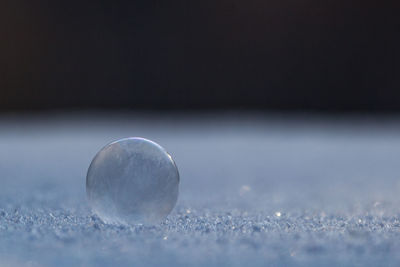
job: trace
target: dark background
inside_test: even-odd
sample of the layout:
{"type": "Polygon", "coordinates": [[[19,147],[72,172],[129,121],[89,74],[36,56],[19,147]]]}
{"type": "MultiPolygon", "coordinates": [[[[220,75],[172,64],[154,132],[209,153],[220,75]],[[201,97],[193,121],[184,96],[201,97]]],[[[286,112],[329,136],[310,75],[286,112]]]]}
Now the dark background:
{"type": "Polygon", "coordinates": [[[387,111],[400,111],[400,6],[396,1],[292,0],[187,0],[87,1],[4,0],[0,4],[0,111],[84,108],[173,109],[239,109],[278,110],[356,111],[376,112],[387,111]]]}

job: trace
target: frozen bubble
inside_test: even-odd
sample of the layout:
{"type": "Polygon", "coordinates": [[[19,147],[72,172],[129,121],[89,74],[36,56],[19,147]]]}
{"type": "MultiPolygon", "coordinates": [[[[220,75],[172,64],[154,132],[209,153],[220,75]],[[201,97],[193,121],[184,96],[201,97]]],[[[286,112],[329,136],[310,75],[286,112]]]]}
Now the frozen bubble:
{"type": "Polygon", "coordinates": [[[86,189],[89,202],[95,212],[99,215],[101,219],[108,223],[120,223],[124,224],[139,223],[154,223],[161,222],[171,211],[174,207],[178,196],[179,174],[176,166],[170,155],[159,145],[149,140],[142,138],[126,138],[114,142],[106,146],[100,150],[93,160],[88,170],[86,182],[86,189]]]}

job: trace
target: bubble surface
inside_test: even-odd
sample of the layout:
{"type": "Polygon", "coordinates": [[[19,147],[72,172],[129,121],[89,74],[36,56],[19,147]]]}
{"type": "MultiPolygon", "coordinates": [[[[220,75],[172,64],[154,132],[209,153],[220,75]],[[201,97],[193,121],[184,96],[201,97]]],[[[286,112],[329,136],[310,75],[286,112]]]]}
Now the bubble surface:
{"type": "Polygon", "coordinates": [[[162,221],[172,210],[176,203],[179,191],[179,173],[175,164],[171,156],[159,145],[152,141],[143,138],[131,137],[112,142],[99,151],[93,160],[88,170],[86,182],[86,189],[89,202],[93,210],[104,222],[109,223],[134,224],[137,223],[157,223],[162,221]]]}

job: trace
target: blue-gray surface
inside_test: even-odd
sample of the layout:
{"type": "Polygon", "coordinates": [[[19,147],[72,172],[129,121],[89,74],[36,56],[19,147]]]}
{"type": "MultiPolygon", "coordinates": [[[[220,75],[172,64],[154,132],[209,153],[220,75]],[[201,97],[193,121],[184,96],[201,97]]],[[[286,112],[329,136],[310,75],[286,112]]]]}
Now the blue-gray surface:
{"type": "Polygon", "coordinates": [[[1,115],[0,120],[0,266],[275,266],[301,265],[306,266],[336,265],[349,266],[398,266],[400,262],[400,195],[400,120],[396,118],[324,117],[241,114],[195,116],[174,114],[159,116],[155,114],[84,114],[76,113],[35,116],[1,115]],[[166,221],[159,225],[142,225],[124,226],[103,224],[88,208],[85,192],[85,175],[90,162],[98,150],[108,142],[128,136],[142,136],[160,143],[174,156],[181,175],[180,194],[177,205],[166,221]]]}

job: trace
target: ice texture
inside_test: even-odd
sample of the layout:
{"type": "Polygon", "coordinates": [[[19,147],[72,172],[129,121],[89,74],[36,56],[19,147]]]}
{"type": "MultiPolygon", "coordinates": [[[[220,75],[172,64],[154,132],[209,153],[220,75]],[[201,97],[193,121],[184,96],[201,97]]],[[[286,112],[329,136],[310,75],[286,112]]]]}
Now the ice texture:
{"type": "Polygon", "coordinates": [[[137,114],[99,114],[95,113],[27,117],[3,115],[0,120],[0,266],[270,266],[400,266],[400,182],[399,178],[400,140],[400,119],[385,117],[346,117],[340,118],[254,114],[217,116],[213,114],[200,117],[166,114],[162,116],[137,114]],[[162,223],[153,225],[134,225],[106,224],[88,206],[85,189],[86,171],[93,157],[103,145],[113,140],[134,135],[147,137],[160,143],[173,154],[181,176],[179,198],[175,208],[162,223]]]}
{"type": "Polygon", "coordinates": [[[131,138],[126,138],[113,142],[99,151],[93,160],[88,171],[86,183],[86,189],[89,202],[96,213],[107,223],[131,224],[140,223],[160,223],[171,211],[175,205],[178,197],[179,174],[176,166],[170,155],[159,145],[149,140],[142,138],[133,137],[131,138]]]}

